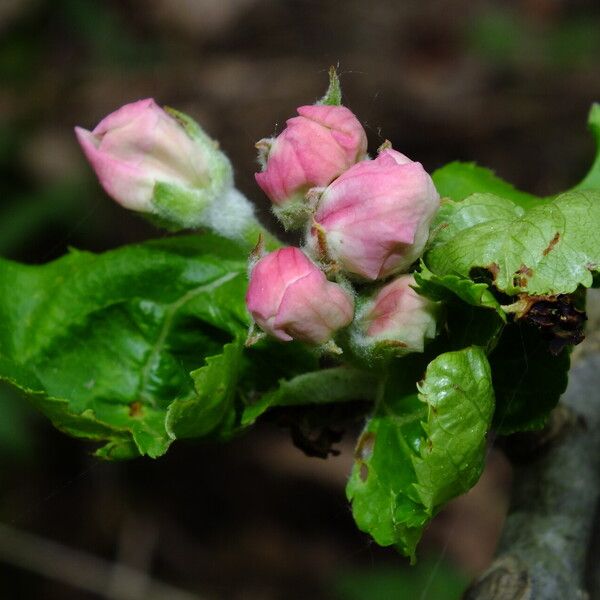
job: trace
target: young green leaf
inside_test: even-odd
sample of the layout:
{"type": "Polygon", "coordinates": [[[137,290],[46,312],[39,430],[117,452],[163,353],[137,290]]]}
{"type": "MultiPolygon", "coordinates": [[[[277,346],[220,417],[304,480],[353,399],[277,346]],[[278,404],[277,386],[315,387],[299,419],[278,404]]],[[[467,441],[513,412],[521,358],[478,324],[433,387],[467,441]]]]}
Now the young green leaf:
{"type": "Polygon", "coordinates": [[[177,399],[168,407],[166,424],[167,430],[173,438],[187,438],[202,437],[214,431],[228,417],[232,417],[232,408],[236,397],[237,387],[243,360],[243,338],[238,338],[233,342],[225,345],[221,354],[206,359],[206,365],[190,373],[196,390],[187,397],[177,399]]]}
{"type": "Polygon", "coordinates": [[[258,401],[245,407],[242,417],[242,425],[252,424],[258,417],[271,407],[329,403],[352,400],[374,400],[377,382],[376,375],[371,372],[345,366],[325,369],[302,374],[288,380],[281,380],[277,388],[261,397],[258,401]]]}
{"type": "Polygon", "coordinates": [[[385,383],[374,414],[368,422],[358,442],[353,470],[347,488],[347,495],[352,504],[353,515],[360,529],[368,533],[381,545],[396,545],[402,553],[414,559],[415,549],[425,527],[434,514],[450,499],[468,490],[478,479],[484,466],[486,433],[490,425],[494,405],[490,369],[484,352],[479,347],[471,347],[463,350],[441,354],[428,365],[424,381],[418,385],[419,394],[411,393],[402,382],[405,374],[391,372],[385,383]]]}
{"type": "Polygon", "coordinates": [[[204,357],[218,354],[226,343],[244,334],[249,323],[244,303],[246,281],[246,254],[235,244],[213,235],[175,238],[128,247],[98,255],[77,251],[44,266],[27,266],[0,259],[0,377],[28,392],[32,401],[59,428],[73,435],[107,443],[99,452],[100,456],[118,458],[140,454],[160,456],[173,440],[165,425],[166,410],[176,398],[192,398],[196,393],[190,371],[204,366],[204,357]]]}
{"type": "Polygon", "coordinates": [[[471,279],[451,274],[438,276],[432,272],[422,263],[419,271],[414,274],[418,287],[415,291],[435,301],[449,302],[456,298],[472,306],[491,309],[497,313],[501,320],[506,321],[506,316],[499,303],[490,290],[488,284],[475,282],[471,279]]]}
{"type": "Polygon", "coordinates": [[[509,200],[523,208],[533,207],[539,203],[541,199],[531,194],[517,190],[514,186],[498,177],[489,169],[478,166],[474,163],[467,163],[455,161],[436,170],[432,175],[433,180],[440,195],[457,202],[477,193],[489,193],[509,200]]]}
{"type": "Polygon", "coordinates": [[[478,345],[490,352],[497,342],[504,328],[507,316],[485,282],[478,283],[468,278],[451,275],[438,276],[429,271],[425,265],[421,264],[420,271],[415,273],[415,279],[418,284],[417,291],[435,301],[444,302],[445,324],[436,343],[446,349],[459,349],[471,345],[478,345]]]}
{"type": "Polygon", "coordinates": [[[488,193],[476,193],[459,202],[444,200],[432,224],[432,234],[429,244],[429,249],[444,246],[462,232],[476,225],[490,222],[517,219],[525,214],[524,209],[518,206],[513,202],[505,198],[488,193]]]}
{"type": "Polygon", "coordinates": [[[589,171],[582,181],[573,188],[575,190],[600,189],[600,104],[594,103],[591,108],[588,119],[588,126],[594,138],[596,146],[596,154],[595,159],[589,171]]]}
{"type": "Polygon", "coordinates": [[[580,284],[588,288],[593,282],[592,274],[600,264],[600,246],[597,235],[600,225],[600,191],[573,191],[526,211],[515,206],[511,215],[506,199],[475,195],[450,209],[443,214],[444,222],[453,235],[435,243],[424,259],[428,268],[438,276],[453,274],[468,278],[474,269],[487,269],[493,277],[496,288],[510,295],[525,293],[532,295],[552,295],[573,293],[580,284]],[[469,214],[469,209],[474,206],[476,210],[469,214]]]}

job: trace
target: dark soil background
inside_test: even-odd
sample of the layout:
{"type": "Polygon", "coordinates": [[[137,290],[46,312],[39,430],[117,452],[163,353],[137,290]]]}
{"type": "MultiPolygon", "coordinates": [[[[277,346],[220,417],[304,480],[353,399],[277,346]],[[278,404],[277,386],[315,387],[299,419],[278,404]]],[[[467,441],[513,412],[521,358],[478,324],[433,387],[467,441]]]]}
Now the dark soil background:
{"type": "MultiPolygon", "coordinates": [[[[238,186],[259,205],[264,221],[272,222],[265,198],[254,183],[255,141],[280,129],[298,105],[314,102],[325,90],[329,65],[338,65],[346,104],[356,113],[368,132],[372,151],[386,139],[430,171],[452,160],[475,160],[525,190],[547,195],[568,187],[584,174],[594,149],[584,127],[591,102],[600,99],[600,4],[594,0],[443,1],[267,0],[0,0],[0,255],[37,264],[61,255],[70,246],[99,251],[161,234],[102,195],[71,133],[75,124],[88,128],[123,103],[149,96],[193,115],[221,144],[234,163],[238,186]]],[[[102,463],[90,457],[90,445],[65,437],[31,411],[21,398],[3,386],[0,390],[0,521],[10,527],[11,537],[0,526],[0,598],[31,600],[150,598],[147,586],[157,579],[193,594],[190,598],[228,599],[439,600],[458,598],[465,581],[488,566],[501,527],[509,492],[510,470],[500,454],[492,450],[487,471],[477,487],[441,514],[425,535],[419,566],[412,568],[391,549],[379,549],[354,527],[343,488],[352,460],[353,428],[340,444],[341,456],[324,460],[306,457],[293,446],[287,432],[268,422],[228,446],[178,443],[160,460],[145,459],[119,464],[102,463]],[[95,596],[72,584],[74,576],[90,570],[79,559],[88,555],[139,569],[148,577],[136,587],[118,567],[108,571],[104,593],[95,596]],[[26,532],[60,543],[55,554],[34,541],[21,561],[14,560],[16,542],[26,532]]]]}

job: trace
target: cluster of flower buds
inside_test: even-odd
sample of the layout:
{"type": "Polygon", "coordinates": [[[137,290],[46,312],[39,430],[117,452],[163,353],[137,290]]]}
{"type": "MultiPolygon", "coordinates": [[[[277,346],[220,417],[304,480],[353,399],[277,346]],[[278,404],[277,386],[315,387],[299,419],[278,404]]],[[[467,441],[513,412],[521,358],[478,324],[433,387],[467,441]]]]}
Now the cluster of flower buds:
{"type": "Polygon", "coordinates": [[[425,340],[434,337],[436,328],[435,305],[414,291],[415,280],[406,273],[425,250],[431,222],[439,206],[439,197],[431,178],[422,166],[384,144],[374,159],[368,158],[365,130],[349,109],[339,104],[339,83],[333,71],[329,91],[316,105],[299,107],[297,116],[287,121],[286,128],[275,138],[258,142],[262,171],[256,174],[256,181],[272,202],[274,211],[284,226],[304,229],[304,249],[286,248],[262,257],[251,271],[247,306],[257,325],[266,333],[282,340],[296,339],[313,344],[331,344],[339,331],[350,326],[344,338],[358,352],[369,356],[386,348],[397,354],[423,351],[425,340]],[[371,292],[365,299],[365,288],[371,292]]]}
{"type": "MultiPolygon", "coordinates": [[[[316,105],[300,107],[278,136],[258,142],[260,170],[255,180],[272,202],[274,211],[285,227],[304,231],[304,248],[283,248],[253,261],[246,306],[261,331],[283,341],[297,340],[339,351],[336,341],[370,357],[379,349],[391,349],[397,354],[422,351],[426,339],[435,335],[434,305],[413,291],[414,280],[406,274],[424,251],[431,223],[440,201],[430,177],[419,162],[414,162],[385,143],[372,160],[367,153],[367,136],[357,117],[342,104],[339,83],[334,70],[330,72],[330,89],[316,105]]],[[[151,98],[126,105],[102,120],[92,131],[76,128],[77,138],[106,192],[124,207],[144,214],[159,223],[173,229],[208,227],[227,237],[250,240],[259,228],[250,203],[234,188],[232,165],[216,144],[190,117],[171,109],[160,108],[151,98]]]]}

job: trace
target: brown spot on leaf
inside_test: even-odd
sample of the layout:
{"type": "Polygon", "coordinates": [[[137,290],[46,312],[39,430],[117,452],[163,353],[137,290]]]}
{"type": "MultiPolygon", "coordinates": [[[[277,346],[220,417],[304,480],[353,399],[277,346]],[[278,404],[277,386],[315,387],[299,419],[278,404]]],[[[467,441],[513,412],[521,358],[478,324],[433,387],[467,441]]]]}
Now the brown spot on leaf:
{"type": "Polygon", "coordinates": [[[526,287],[528,282],[528,277],[533,277],[533,270],[522,263],[519,268],[516,272],[513,278],[513,286],[522,288],[526,287]]]}
{"type": "Polygon", "coordinates": [[[495,281],[500,271],[500,266],[496,263],[491,263],[487,268],[487,270],[491,273],[493,281],[494,280],[495,281]]]}
{"type": "Polygon", "coordinates": [[[498,276],[500,271],[500,266],[496,263],[491,263],[490,265],[483,267],[472,267],[469,272],[469,277],[474,281],[478,283],[484,282],[482,283],[492,284],[496,280],[498,276]]]}
{"type": "Polygon", "coordinates": [[[556,232],[554,236],[547,246],[543,252],[543,256],[547,256],[553,249],[560,239],[560,233],[556,232]]]}
{"type": "Polygon", "coordinates": [[[359,438],[355,452],[355,459],[358,461],[366,461],[370,459],[373,453],[373,450],[376,437],[373,432],[366,432],[359,438]]]}
{"type": "Polygon", "coordinates": [[[407,347],[407,344],[401,341],[397,340],[382,340],[379,345],[382,347],[393,348],[403,348],[407,347]]]}
{"type": "Polygon", "coordinates": [[[533,270],[522,263],[521,265],[517,271],[518,274],[527,275],[525,276],[529,277],[533,276],[533,270]]]}
{"type": "Polygon", "coordinates": [[[129,416],[132,417],[141,417],[142,415],[143,410],[143,406],[141,402],[139,401],[133,401],[129,406],[129,416]]]}
{"type": "Polygon", "coordinates": [[[366,482],[368,475],[369,471],[368,466],[364,463],[363,462],[360,466],[359,472],[359,476],[362,482],[366,482]]]}
{"type": "Polygon", "coordinates": [[[513,286],[522,288],[526,287],[528,281],[526,277],[515,275],[515,277],[513,277],[513,286]]]}

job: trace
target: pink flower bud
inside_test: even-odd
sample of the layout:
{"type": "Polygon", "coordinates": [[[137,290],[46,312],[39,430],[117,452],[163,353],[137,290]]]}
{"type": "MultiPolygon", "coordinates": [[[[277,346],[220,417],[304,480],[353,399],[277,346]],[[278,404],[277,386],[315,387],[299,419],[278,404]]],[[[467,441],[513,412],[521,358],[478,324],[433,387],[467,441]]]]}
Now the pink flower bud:
{"type": "Polygon", "coordinates": [[[323,273],[297,248],[287,247],[268,254],[257,262],[251,273],[246,302],[249,311],[257,324],[267,333],[283,341],[295,339],[314,344],[323,344],[330,340],[336,331],[346,326],[352,321],[354,310],[353,297],[339,285],[328,281],[323,273]]]}
{"type": "MultiPolygon", "coordinates": [[[[153,99],[146,99],[126,105],[104,118],[91,132],[79,127],[75,128],[77,137],[86,156],[108,195],[125,207],[136,211],[159,213],[158,207],[153,204],[155,183],[165,184],[172,195],[178,196],[180,206],[187,195],[191,198],[188,203],[192,209],[194,194],[204,192],[216,182],[222,187],[232,186],[232,171],[227,158],[217,149],[217,145],[195,124],[178,120],[157,105],[153,99]]],[[[197,200],[193,209],[197,209],[203,203],[197,200]]]]}
{"type": "Polygon", "coordinates": [[[353,166],[326,188],[319,201],[308,240],[308,247],[313,254],[336,263],[345,271],[373,281],[407,269],[422,253],[428,238],[430,223],[439,206],[439,196],[430,177],[420,164],[393,150],[386,149],[374,160],[361,162],[353,166]]]}
{"type": "Polygon", "coordinates": [[[375,297],[364,305],[357,316],[352,334],[354,345],[368,351],[374,349],[388,349],[398,356],[414,352],[423,352],[426,339],[432,339],[436,332],[436,322],[437,304],[418,294],[410,287],[416,285],[413,275],[402,275],[379,290],[375,297]]]}
{"type": "Polygon", "coordinates": [[[262,140],[256,146],[263,150],[264,171],[255,175],[257,183],[274,204],[280,205],[294,199],[300,200],[310,188],[325,186],[366,155],[367,141],[365,132],[359,121],[349,109],[343,106],[311,105],[297,108],[299,116],[289,119],[283,132],[276,139],[262,140]]]}

